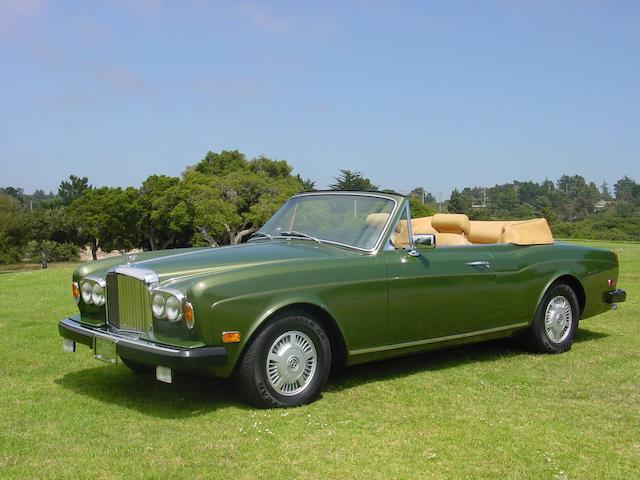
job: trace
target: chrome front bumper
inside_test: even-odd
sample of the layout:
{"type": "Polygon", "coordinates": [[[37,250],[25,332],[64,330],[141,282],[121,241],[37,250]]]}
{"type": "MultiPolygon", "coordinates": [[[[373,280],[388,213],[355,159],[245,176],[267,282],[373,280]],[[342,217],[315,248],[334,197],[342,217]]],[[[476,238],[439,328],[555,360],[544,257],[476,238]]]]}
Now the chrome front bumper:
{"type": "Polygon", "coordinates": [[[225,365],[227,361],[227,351],[225,347],[203,347],[187,349],[162,345],[119,334],[101,328],[84,325],[71,318],[61,320],[58,324],[59,335],[72,341],[93,347],[94,337],[99,337],[115,342],[116,352],[120,357],[133,360],[151,366],[162,366],[178,370],[203,370],[209,367],[225,365]]]}

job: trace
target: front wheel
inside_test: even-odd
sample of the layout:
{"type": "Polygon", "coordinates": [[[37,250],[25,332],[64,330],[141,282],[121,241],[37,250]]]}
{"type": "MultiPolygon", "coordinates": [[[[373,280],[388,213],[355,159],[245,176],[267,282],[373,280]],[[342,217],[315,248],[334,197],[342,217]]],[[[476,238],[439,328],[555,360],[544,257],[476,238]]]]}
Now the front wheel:
{"type": "Polygon", "coordinates": [[[536,312],[533,323],[526,335],[527,344],[534,351],[542,353],[561,353],[570,349],[575,337],[579,319],[579,306],[577,298],[572,288],[565,284],[558,284],[550,287],[545,294],[536,312]]]}
{"type": "Polygon", "coordinates": [[[238,392],[252,405],[260,408],[297,406],[311,402],[319,394],[327,379],[331,363],[331,350],[329,340],[321,325],[311,316],[305,312],[289,312],[273,319],[251,342],[242,356],[234,373],[234,383],[238,392]]]}

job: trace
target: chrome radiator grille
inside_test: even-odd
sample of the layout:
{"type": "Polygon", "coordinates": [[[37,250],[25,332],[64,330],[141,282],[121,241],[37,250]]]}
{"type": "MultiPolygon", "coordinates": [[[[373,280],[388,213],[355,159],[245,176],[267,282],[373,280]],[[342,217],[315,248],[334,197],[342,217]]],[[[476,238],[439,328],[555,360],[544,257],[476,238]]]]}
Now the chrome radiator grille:
{"type": "Polygon", "coordinates": [[[151,329],[152,321],[149,291],[144,281],[125,275],[114,273],[109,273],[106,278],[107,292],[107,319],[108,323],[119,329],[136,332],[146,332],[151,329]]]}

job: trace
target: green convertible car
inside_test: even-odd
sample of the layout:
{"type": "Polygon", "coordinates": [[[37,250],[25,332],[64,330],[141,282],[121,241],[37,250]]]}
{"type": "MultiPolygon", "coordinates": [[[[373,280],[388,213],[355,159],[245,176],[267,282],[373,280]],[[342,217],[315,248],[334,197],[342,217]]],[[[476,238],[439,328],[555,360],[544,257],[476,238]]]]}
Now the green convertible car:
{"type": "Polygon", "coordinates": [[[171,382],[176,372],[191,371],[232,378],[240,394],[252,405],[263,407],[294,406],[310,402],[320,393],[332,365],[349,365],[451,345],[518,335],[536,352],[555,353],[570,349],[580,319],[600,314],[626,298],[626,292],[616,288],[619,258],[610,251],[555,242],[545,219],[504,222],[469,221],[467,215],[443,214],[411,219],[408,199],[400,195],[377,192],[329,192],[304,193],[293,196],[247,243],[235,246],[158,251],[110,258],[82,265],[74,271],[72,289],[80,313],[58,322],[64,351],[75,351],[77,342],[92,347],[94,357],[115,364],[119,359],[134,372],[155,372],[157,380],[171,382]]]}

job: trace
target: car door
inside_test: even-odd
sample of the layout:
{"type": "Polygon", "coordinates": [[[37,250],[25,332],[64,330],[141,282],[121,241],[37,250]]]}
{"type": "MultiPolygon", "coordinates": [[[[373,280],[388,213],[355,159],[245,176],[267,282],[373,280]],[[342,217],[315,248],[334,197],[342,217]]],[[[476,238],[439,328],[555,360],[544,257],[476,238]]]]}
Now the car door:
{"type": "Polygon", "coordinates": [[[505,320],[496,318],[495,305],[501,296],[496,291],[496,278],[492,263],[493,258],[488,249],[480,245],[433,248],[419,251],[419,256],[412,256],[405,248],[382,252],[387,264],[389,288],[389,341],[393,344],[414,342],[492,329],[504,324],[505,320]]]}

